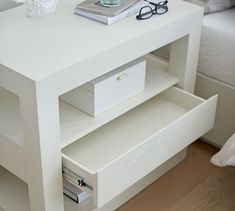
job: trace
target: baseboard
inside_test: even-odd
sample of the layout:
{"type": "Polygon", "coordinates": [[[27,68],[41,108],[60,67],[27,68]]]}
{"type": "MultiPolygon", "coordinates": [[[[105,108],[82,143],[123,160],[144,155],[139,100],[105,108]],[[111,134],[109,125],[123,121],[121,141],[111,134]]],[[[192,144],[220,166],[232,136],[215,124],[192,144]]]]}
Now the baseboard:
{"type": "Polygon", "coordinates": [[[222,147],[223,145],[228,139],[235,131],[235,126],[234,128],[235,122],[235,87],[227,84],[199,73],[197,75],[195,94],[203,98],[208,98],[215,94],[219,94],[218,100],[217,109],[214,128],[206,134],[203,138],[206,142],[213,145],[217,147],[222,147]]]}

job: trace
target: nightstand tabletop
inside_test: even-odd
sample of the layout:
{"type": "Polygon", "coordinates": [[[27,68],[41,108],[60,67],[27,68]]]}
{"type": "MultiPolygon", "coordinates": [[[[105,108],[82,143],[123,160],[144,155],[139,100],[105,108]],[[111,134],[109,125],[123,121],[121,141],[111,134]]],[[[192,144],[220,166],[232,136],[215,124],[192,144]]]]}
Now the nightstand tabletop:
{"type": "MultiPolygon", "coordinates": [[[[135,51],[135,47],[143,48],[142,44],[139,38],[149,39],[149,36],[158,34],[157,39],[164,40],[162,39],[168,35],[161,33],[162,29],[176,23],[179,20],[185,19],[193,13],[203,11],[199,7],[186,3],[180,0],[169,0],[169,12],[161,16],[155,16],[148,20],[142,21],[137,21],[134,15],[110,26],[104,25],[96,22],[73,14],[73,11],[78,1],[72,0],[60,0],[58,6],[56,13],[46,17],[36,18],[32,19],[25,16],[25,8],[22,6],[0,13],[0,67],[6,67],[10,70],[34,81],[39,81],[68,68],[75,66],[80,74],[85,74],[86,68],[79,68],[78,64],[89,62],[98,55],[104,57],[100,58],[103,63],[119,57],[119,53],[115,49],[124,49],[124,45],[130,49],[130,54],[135,51]]],[[[176,39],[178,31],[172,31],[176,39]]],[[[146,51],[152,50],[146,46],[146,51]]],[[[125,54],[121,54],[120,57],[125,56],[125,54]]],[[[122,65],[120,63],[115,66],[122,65]]],[[[153,41],[150,38],[149,42],[153,41]]],[[[147,52],[142,52],[143,55],[147,52]]]]}

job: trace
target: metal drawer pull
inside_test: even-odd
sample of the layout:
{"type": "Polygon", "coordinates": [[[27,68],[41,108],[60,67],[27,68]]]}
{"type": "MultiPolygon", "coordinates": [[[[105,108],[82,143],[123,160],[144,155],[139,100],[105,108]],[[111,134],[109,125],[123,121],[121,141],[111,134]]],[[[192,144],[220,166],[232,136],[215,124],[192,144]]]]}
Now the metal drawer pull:
{"type": "Polygon", "coordinates": [[[128,74],[126,73],[123,74],[117,77],[117,80],[122,80],[128,77],[128,74]]]}

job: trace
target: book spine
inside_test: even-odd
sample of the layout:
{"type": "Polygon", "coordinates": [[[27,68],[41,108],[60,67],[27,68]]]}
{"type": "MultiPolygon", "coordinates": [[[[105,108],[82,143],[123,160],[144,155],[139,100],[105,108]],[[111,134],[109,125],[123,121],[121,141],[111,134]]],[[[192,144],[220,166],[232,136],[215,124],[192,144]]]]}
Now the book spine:
{"type": "Polygon", "coordinates": [[[89,19],[96,21],[103,24],[109,25],[108,22],[108,20],[106,19],[102,19],[102,21],[99,17],[98,19],[95,15],[90,15],[79,11],[75,11],[75,14],[89,19]]]}
{"type": "Polygon", "coordinates": [[[85,192],[80,190],[78,192],[78,189],[75,190],[73,189],[77,187],[70,188],[72,187],[70,186],[64,185],[63,189],[63,193],[71,199],[77,203],[81,203],[84,200],[89,196],[89,194],[85,192]]]}
{"type": "Polygon", "coordinates": [[[68,189],[64,187],[63,189],[63,193],[68,197],[74,201],[74,202],[79,203],[79,199],[78,196],[68,189]]]}

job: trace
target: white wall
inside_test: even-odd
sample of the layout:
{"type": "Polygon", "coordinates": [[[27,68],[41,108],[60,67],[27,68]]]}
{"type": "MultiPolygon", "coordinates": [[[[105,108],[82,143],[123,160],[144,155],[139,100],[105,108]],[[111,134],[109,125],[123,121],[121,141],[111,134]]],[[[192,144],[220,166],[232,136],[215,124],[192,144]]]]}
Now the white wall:
{"type": "Polygon", "coordinates": [[[17,6],[17,4],[12,1],[14,0],[0,0],[0,12],[13,7],[17,6]]]}

